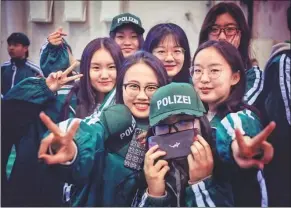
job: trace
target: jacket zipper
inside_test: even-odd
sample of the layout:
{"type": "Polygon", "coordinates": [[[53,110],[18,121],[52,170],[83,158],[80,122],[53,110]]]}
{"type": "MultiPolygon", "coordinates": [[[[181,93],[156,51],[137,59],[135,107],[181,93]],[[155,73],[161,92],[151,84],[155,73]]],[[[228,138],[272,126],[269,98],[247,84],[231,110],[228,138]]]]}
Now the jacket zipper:
{"type": "MultiPolygon", "coordinates": [[[[179,180],[180,180],[181,176],[180,172],[176,167],[175,169],[175,175],[176,183],[177,191],[176,193],[173,187],[172,187],[170,183],[166,182],[167,186],[172,190],[177,199],[177,207],[180,207],[180,198],[181,188],[181,184],[179,180]]],[[[172,165],[175,167],[175,164],[172,165]]]]}
{"type": "Polygon", "coordinates": [[[177,199],[177,207],[180,207],[180,194],[175,192],[174,188],[172,187],[170,183],[166,182],[167,185],[172,191],[176,197],[177,199]]]}
{"type": "Polygon", "coordinates": [[[17,66],[16,68],[15,64],[13,64],[12,68],[13,72],[14,70],[12,78],[11,88],[13,88],[14,87],[15,77],[17,70],[17,66]]]}

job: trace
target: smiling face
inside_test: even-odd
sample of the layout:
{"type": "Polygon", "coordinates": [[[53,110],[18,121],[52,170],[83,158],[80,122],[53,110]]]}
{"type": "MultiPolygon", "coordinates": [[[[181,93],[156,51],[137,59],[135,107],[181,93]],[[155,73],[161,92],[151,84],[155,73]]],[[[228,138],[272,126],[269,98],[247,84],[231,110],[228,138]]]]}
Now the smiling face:
{"type": "Polygon", "coordinates": [[[153,55],[154,55],[162,61],[165,68],[167,70],[168,76],[172,78],[178,74],[181,70],[183,66],[184,62],[184,49],[180,46],[177,43],[177,42],[173,36],[174,35],[167,35],[158,45],[157,47],[153,49],[153,55]]]}
{"type": "Polygon", "coordinates": [[[114,40],[120,47],[125,58],[131,55],[137,51],[139,47],[138,36],[138,35],[133,29],[130,25],[126,25],[117,30],[114,40]]]}
{"type": "Polygon", "coordinates": [[[90,70],[90,78],[91,84],[95,90],[99,92],[106,93],[110,92],[114,87],[116,83],[116,79],[117,73],[115,64],[110,52],[103,48],[100,48],[100,49],[96,51],[92,57],[91,61],[90,70]]]}
{"type": "Polygon", "coordinates": [[[153,69],[144,63],[140,62],[129,68],[125,74],[124,81],[123,79],[123,84],[128,86],[123,86],[123,100],[125,105],[129,108],[133,115],[137,118],[148,118],[149,114],[151,96],[158,87],[158,79],[153,69]],[[133,91],[140,91],[136,93],[130,93],[133,91]],[[135,94],[135,96],[132,95],[135,94]]]}
{"type": "Polygon", "coordinates": [[[194,71],[197,71],[202,74],[198,78],[193,75],[193,80],[194,86],[200,97],[202,101],[207,103],[210,110],[215,111],[217,105],[225,100],[229,96],[232,86],[236,85],[240,81],[240,76],[239,72],[233,73],[231,67],[220,53],[213,47],[209,47],[201,50],[196,56],[194,62],[194,71]],[[220,71],[217,77],[217,71],[220,71]]]}

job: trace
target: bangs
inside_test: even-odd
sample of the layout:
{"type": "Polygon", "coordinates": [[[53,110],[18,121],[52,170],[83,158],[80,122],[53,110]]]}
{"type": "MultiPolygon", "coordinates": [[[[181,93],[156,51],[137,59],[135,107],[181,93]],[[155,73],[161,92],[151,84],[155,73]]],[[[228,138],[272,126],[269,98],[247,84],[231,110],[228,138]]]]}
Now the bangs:
{"type": "Polygon", "coordinates": [[[174,47],[182,47],[180,43],[180,40],[178,35],[172,32],[171,32],[164,34],[156,47],[157,47],[161,44],[163,44],[166,40],[171,41],[175,42],[174,43],[174,47]]]}

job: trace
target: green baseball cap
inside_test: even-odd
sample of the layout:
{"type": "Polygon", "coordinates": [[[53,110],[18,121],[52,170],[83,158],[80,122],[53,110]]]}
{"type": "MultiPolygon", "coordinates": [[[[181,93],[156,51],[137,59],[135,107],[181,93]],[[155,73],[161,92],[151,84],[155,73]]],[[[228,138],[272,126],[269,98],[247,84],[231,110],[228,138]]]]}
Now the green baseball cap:
{"type": "Polygon", "coordinates": [[[150,113],[149,118],[151,127],[157,125],[161,121],[172,115],[183,114],[191,115],[197,117],[203,116],[206,111],[201,100],[191,84],[185,83],[177,83],[173,82],[169,84],[158,89],[154,94],[151,101],[150,106],[150,113]]]}
{"type": "Polygon", "coordinates": [[[138,34],[143,34],[144,32],[144,27],[143,29],[142,24],[140,18],[132,14],[128,13],[125,13],[118,15],[113,18],[111,25],[110,32],[112,32],[116,30],[119,27],[126,24],[130,24],[133,25],[138,34]]]}

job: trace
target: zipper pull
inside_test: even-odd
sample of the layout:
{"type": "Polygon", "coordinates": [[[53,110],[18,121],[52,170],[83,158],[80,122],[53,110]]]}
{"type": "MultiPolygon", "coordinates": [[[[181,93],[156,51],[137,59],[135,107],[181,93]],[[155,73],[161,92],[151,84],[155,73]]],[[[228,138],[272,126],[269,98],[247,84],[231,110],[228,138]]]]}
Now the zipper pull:
{"type": "Polygon", "coordinates": [[[14,72],[17,68],[14,62],[13,64],[12,69],[14,72]]]}

